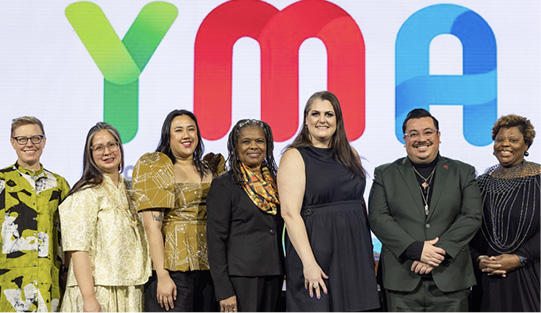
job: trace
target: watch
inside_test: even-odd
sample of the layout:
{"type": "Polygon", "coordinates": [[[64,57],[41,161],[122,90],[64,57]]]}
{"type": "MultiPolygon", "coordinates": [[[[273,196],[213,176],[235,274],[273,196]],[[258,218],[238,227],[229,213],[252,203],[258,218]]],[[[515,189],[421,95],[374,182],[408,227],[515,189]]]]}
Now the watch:
{"type": "Polygon", "coordinates": [[[527,258],[519,255],[517,255],[520,261],[520,263],[522,267],[526,265],[527,263],[528,258],[527,260],[527,258]]]}

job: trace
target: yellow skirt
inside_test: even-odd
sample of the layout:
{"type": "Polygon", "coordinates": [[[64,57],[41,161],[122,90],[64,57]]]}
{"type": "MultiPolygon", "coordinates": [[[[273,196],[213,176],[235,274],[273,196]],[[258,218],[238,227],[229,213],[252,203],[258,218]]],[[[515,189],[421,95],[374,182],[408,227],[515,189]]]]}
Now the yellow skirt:
{"type": "MultiPolygon", "coordinates": [[[[144,312],[143,294],[144,296],[143,287],[145,285],[137,285],[135,286],[95,286],[94,288],[96,297],[101,306],[103,312],[144,312]]],[[[62,312],[83,312],[83,302],[79,287],[77,286],[71,286],[66,289],[62,302],[60,310],[62,312]]]]}

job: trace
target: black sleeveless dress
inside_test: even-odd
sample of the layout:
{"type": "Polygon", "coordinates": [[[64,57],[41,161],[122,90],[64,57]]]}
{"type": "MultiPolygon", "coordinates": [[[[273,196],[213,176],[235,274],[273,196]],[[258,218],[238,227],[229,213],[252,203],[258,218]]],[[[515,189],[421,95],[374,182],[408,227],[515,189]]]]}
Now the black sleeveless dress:
{"type": "Polygon", "coordinates": [[[302,263],[289,239],[286,239],[286,274],[287,280],[286,299],[287,311],[363,311],[375,309],[380,307],[375,275],[372,246],[366,210],[362,200],[366,182],[365,179],[357,177],[353,178],[346,167],[337,162],[331,148],[302,147],[298,149],[305,163],[306,177],[306,185],[301,214],[305,223],[308,237],[313,253],[318,264],[329,277],[325,282],[328,291],[328,295],[322,294],[322,299],[310,298],[309,291],[305,289],[302,263]]]}

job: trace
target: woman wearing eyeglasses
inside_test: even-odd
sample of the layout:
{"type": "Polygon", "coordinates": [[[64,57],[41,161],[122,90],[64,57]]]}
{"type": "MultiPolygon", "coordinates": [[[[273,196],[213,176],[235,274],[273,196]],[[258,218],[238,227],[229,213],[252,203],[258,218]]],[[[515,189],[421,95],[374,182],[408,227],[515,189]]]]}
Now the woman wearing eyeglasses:
{"type": "Polygon", "coordinates": [[[83,158],[83,175],[75,185],[59,208],[62,228],[62,241],[64,250],[71,252],[71,259],[66,290],[61,307],[61,311],[108,311],[143,312],[143,288],[151,273],[151,263],[147,241],[142,222],[135,209],[131,183],[120,174],[124,167],[122,143],[117,129],[107,123],[98,123],[88,131],[83,158]]]}

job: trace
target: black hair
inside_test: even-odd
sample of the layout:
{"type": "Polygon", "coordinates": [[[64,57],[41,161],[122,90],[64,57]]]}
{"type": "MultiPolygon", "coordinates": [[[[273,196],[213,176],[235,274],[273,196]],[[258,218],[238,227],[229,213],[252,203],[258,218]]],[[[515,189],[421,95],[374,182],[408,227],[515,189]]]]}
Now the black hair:
{"type": "Polygon", "coordinates": [[[417,108],[410,111],[407,115],[403,123],[402,128],[403,133],[407,132],[406,131],[406,126],[407,122],[411,119],[417,119],[425,117],[431,117],[433,121],[437,131],[438,129],[439,131],[439,123],[437,119],[433,116],[432,116],[430,112],[426,110],[421,108],[417,108]]]}
{"type": "Polygon", "coordinates": [[[204,152],[204,146],[201,135],[196,116],[192,112],[185,110],[173,110],[168,114],[163,123],[161,133],[161,137],[156,152],[161,152],[165,154],[170,158],[173,163],[176,163],[176,159],[174,155],[171,150],[170,144],[171,130],[171,123],[175,117],[185,115],[191,118],[195,123],[196,128],[197,132],[198,143],[194,151],[193,156],[193,163],[202,180],[204,178],[205,174],[210,173],[210,170],[206,163],[202,161],[202,157],[204,152]]]}

